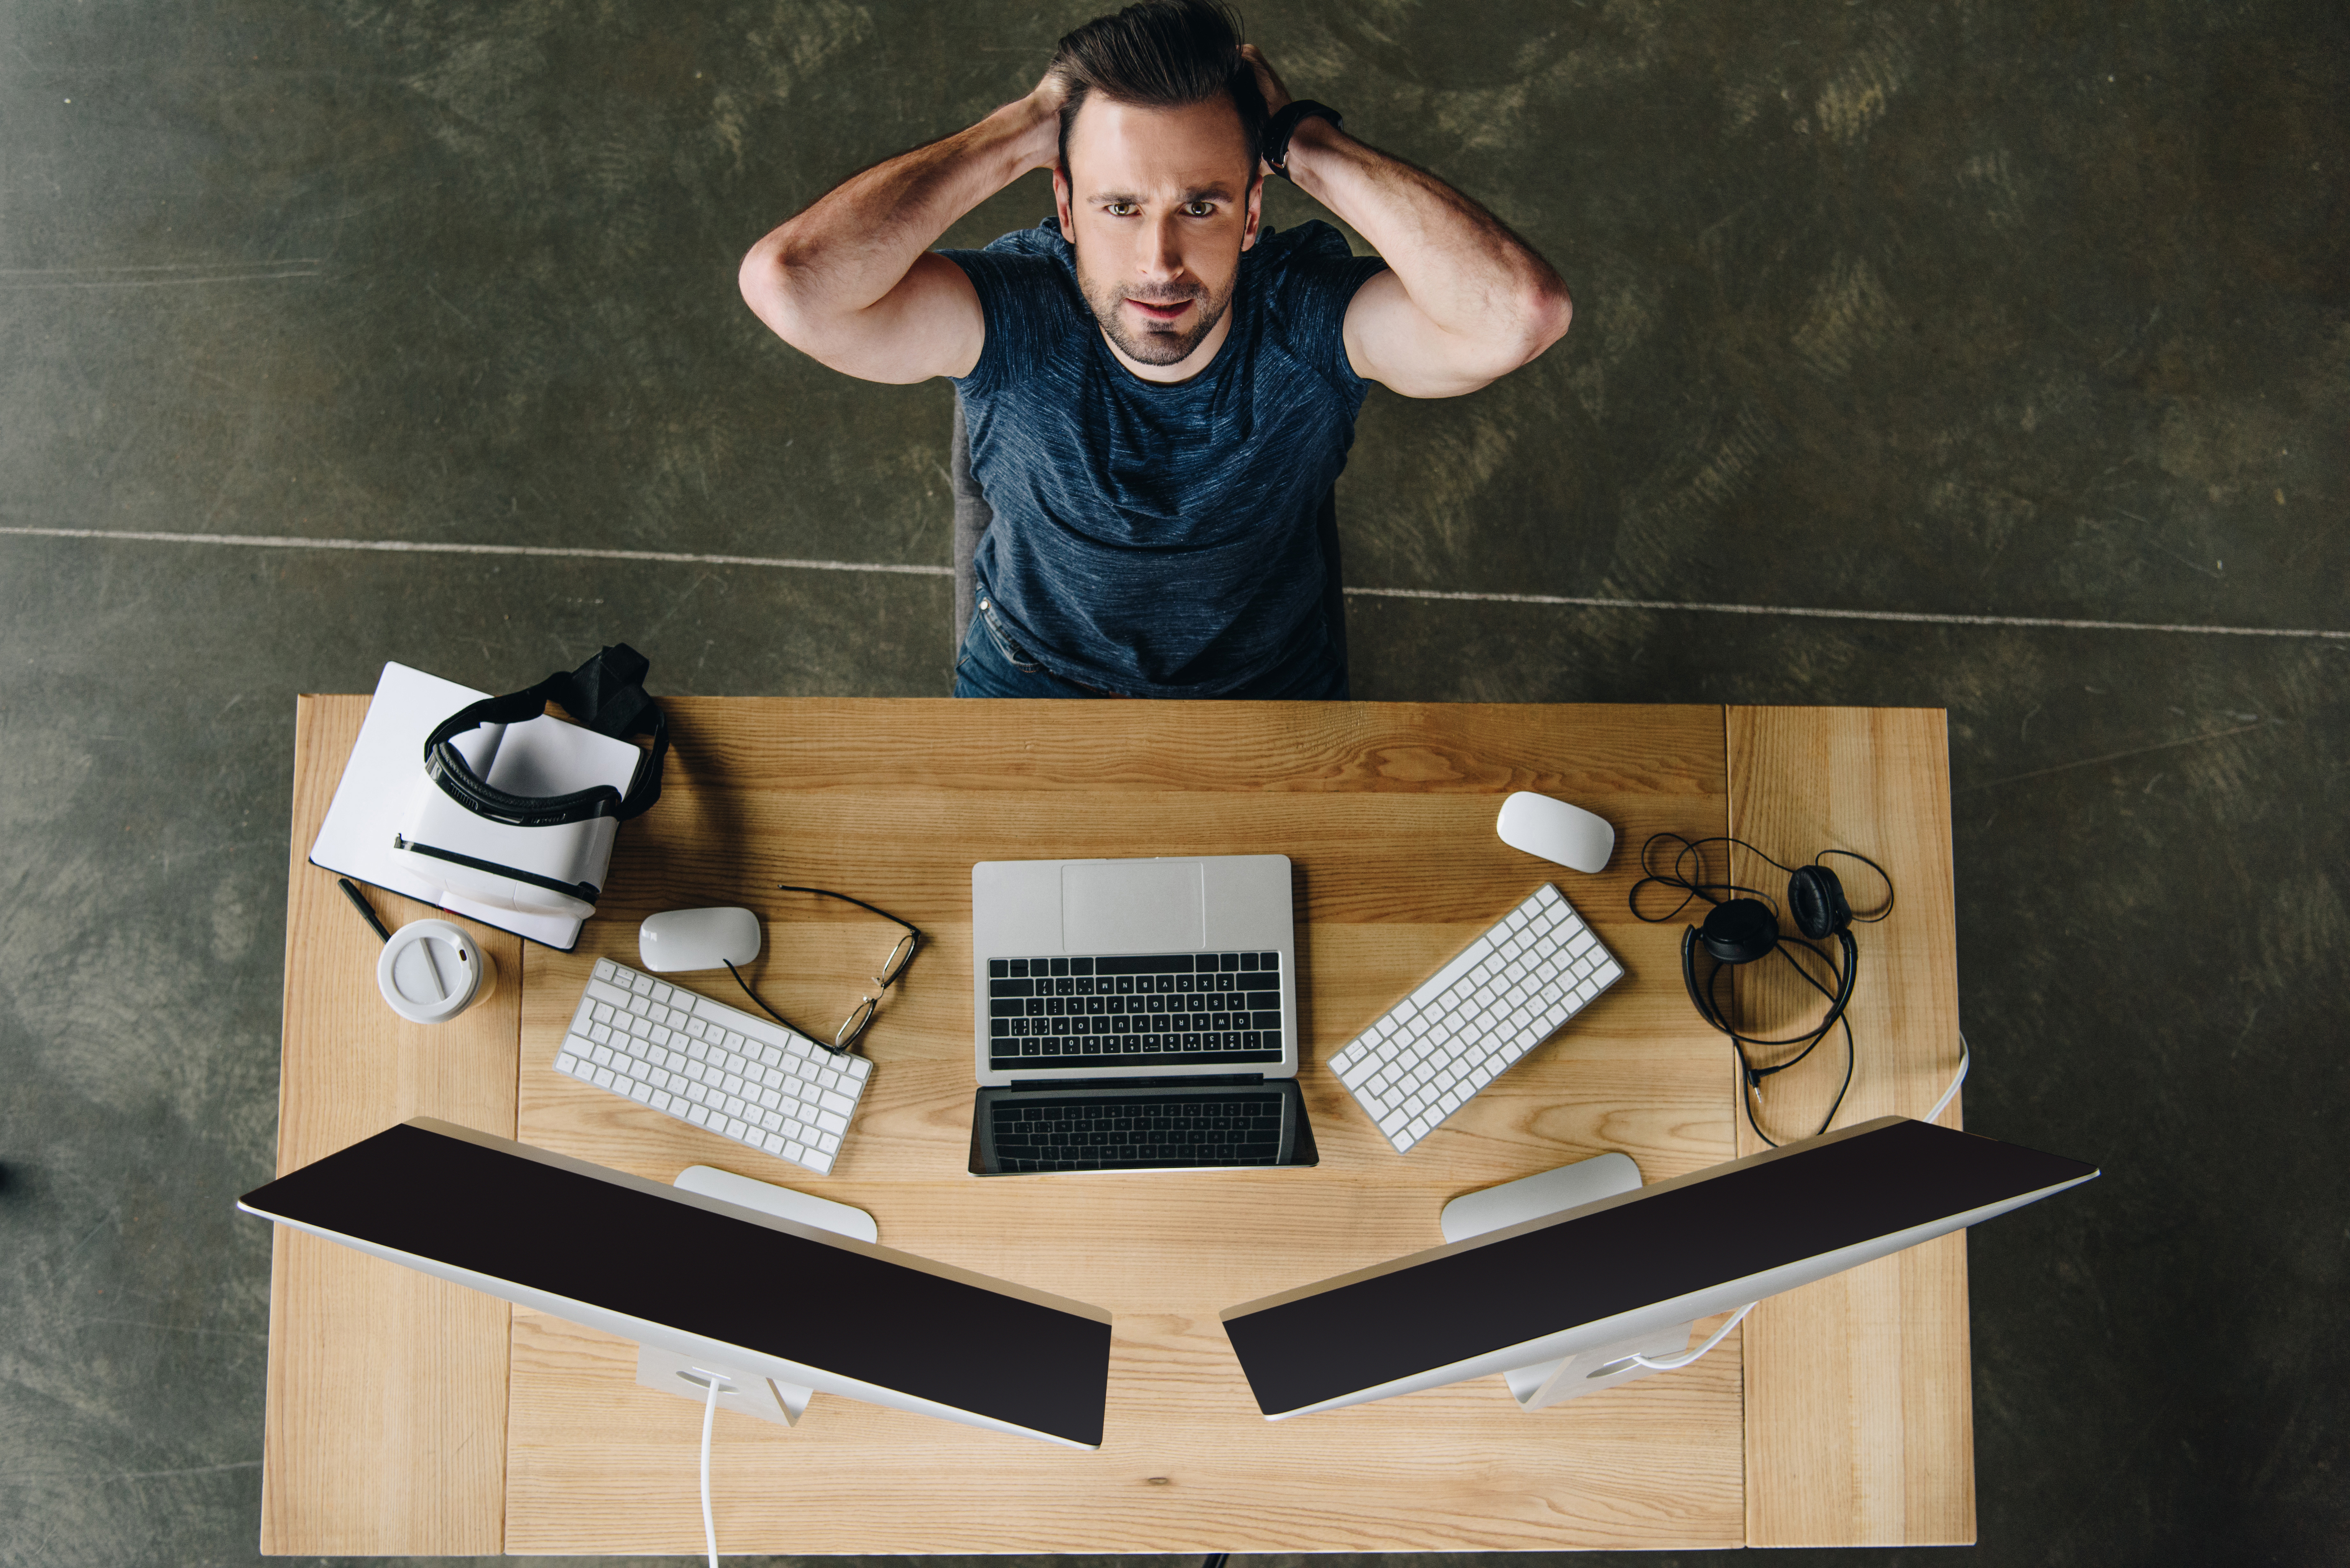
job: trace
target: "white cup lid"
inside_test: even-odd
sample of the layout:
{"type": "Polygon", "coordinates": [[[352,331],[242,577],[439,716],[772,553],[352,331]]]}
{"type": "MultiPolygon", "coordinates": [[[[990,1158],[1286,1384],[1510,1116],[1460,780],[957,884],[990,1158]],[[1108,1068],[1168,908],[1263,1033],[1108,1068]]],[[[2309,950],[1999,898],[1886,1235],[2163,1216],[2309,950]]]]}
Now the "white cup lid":
{"type": "Polygon", "coordinates": [[[419,1023],[438,1023],[455,1017],[472,1002],[480,984],[484,958],[476,944],[461,928],[443,920],[425,919],[399,929],[382,949],[378,966],[379,987],[387,1002],[401,1016],[419,1023]]]}

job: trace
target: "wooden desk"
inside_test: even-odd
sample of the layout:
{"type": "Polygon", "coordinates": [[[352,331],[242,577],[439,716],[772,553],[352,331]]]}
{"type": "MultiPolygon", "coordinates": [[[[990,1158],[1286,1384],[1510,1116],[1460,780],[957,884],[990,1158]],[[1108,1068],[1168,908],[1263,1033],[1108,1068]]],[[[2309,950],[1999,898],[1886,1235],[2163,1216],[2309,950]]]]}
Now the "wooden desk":
{"type": "MultiPolygon", "coordinates": [[[[364,697],[303,697],[297,723],[279,1170],[292,1170],[409,1116],[433,1115],[660,1179],[705,1161],[868,1209],[887,1244],[1107,1307],[1116,1324],[1105,1448],[1087,1455],[820,1396],[795,1431],[732,1418],[717,1435],[713,1487],[723,1551],[823,1552],[1504,1550],[1970,1542],[1974,1516],[1962,1235],[1772,1301],[1693,1368],[1530,1416],[1492,1378],[1274,1426],[1259,1417],[1215,1317],[1223,1306],[1439,1242],[1438,1209],[1450,1197],[1610,1149],[1629,1153],[1650,1182],[1746,1151],[1729,1046],[1699,1024],[1679,985],[1678,928],[1632,921],[1626,902],[1648,835],[1743,833],[1791,861],[1829,846],[1868,851],[1900,884],[1893,919],[1862,931],[1858,1072],[1842,1119],[1929,1109],[1958,1060],[1946,750],[1939,711],[1487,706],[669,700],[674,750],[661,805],[623,833],[604,910],[570,956],[483,932],[503,977],[493,1001],[437,1031],[400,1023],[372,993],[375,943],[306,854],[366,709],[364,697]],[[1323,1159],[1314,1170],[974,1179],[963,1173],[971,1100],[969,867],[977,859],[1284,852],[1295,862],[1308,1064],[1300,1075],[1323,1159]],[[761,988],[790,1017],[843,1013],[891,938],[869,915],[770,889],[784,880],[847,891],[918,922],[931,938],[865,1040],[877,1072],[836,1172],[822,1179],[555,1075],[547,1064],[593,957],[634,958],[635,921],[660,908],[743,902],[768,918],[761,988]],[[1405,1158],[1396,1157],[1318,1063],[1546,876],[1597,926],[1631,976],[1405,1158]],[[1520,787],[1571,797],[1618,826],[1616,862],[1598,877],[1546,867],[1496,840],[1499,797],[1520,787]]],[[[698,1552],[697,1407],[636,1387],[632,1345],[281,1229],[275,1247],[262,1550],[286,1554],[698,1552]]],[[[1788,1073],[1788,1127],[1842,1074],[1824,1048],[1820,1074],[1788,1073]]],[[[1758,1019],[1791,1004],[1758,988],[1739,1000],[1758,1019]]]]}

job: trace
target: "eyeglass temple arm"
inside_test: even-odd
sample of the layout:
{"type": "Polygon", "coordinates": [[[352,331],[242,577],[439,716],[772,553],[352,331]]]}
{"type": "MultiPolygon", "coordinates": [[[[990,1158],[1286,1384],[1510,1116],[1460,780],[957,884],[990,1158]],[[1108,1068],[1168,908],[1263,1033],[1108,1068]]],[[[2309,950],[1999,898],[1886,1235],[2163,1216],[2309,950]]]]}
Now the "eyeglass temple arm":
{"type": "Polygon", "coordinates": [[[779,883],[778,890],[797,891],[840,899],[876,914],[914,933],[919,940],[921,934],[919,929],[909,922],[863,900],[827,889],[779,883]]]}
{"type": "Polygon", "coordinates": [[[733,961],[722,960],[728,971],[732,973],[745,994],[774,1020],[795,1033],[811,1039],[816,1038],[804,1030],[785,1020],[760,997],[733,961]]]}

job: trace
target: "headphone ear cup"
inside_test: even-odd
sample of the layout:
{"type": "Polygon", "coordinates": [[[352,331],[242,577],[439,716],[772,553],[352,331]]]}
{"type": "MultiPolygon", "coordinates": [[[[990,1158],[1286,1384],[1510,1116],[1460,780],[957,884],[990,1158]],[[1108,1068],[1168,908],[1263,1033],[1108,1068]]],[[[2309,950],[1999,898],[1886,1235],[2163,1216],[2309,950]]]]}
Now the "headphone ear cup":
{"type": "Polygon", "coordinates": [[[1849,927],[1851,911],[1835,873],[1824,867],[1814,865],[1800,867],[1790,877],[1788,906],[1799,931],[1809,940],[1823,940],[1849,927]]]}
{"type": "Polygon", "coordinates": [[[1768,955],[1776,947],[1780,934],[1778,923],[1768,906],[1754,898],[1731,899],[1711,909],[1698,936],[1707,951],[1721,962],[1733,965],[1751,962],[1768,955]]]}

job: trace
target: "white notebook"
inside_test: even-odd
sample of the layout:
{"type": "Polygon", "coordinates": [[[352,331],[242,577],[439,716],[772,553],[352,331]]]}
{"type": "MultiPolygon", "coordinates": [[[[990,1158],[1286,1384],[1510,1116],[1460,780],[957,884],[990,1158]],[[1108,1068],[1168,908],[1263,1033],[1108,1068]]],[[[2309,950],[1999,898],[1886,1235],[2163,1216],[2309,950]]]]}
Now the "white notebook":
{"type": "MultiPolygon", "coordinates": [[[[565,951],[576,948],[582,920],[499,909],[431,888],[392,862],[389,847],[422,773],[422,742],[444,719],[489,695],[397,663],[387,662],[337,792],[307,857],[312,864],[565,951]]],[[[526,796],[562,794],[608,784],[625,794],[643,753],[631,743],[544,715],[517,726],[482,725],[453,742],[475,772],[494,788],[526,796]]]]}

